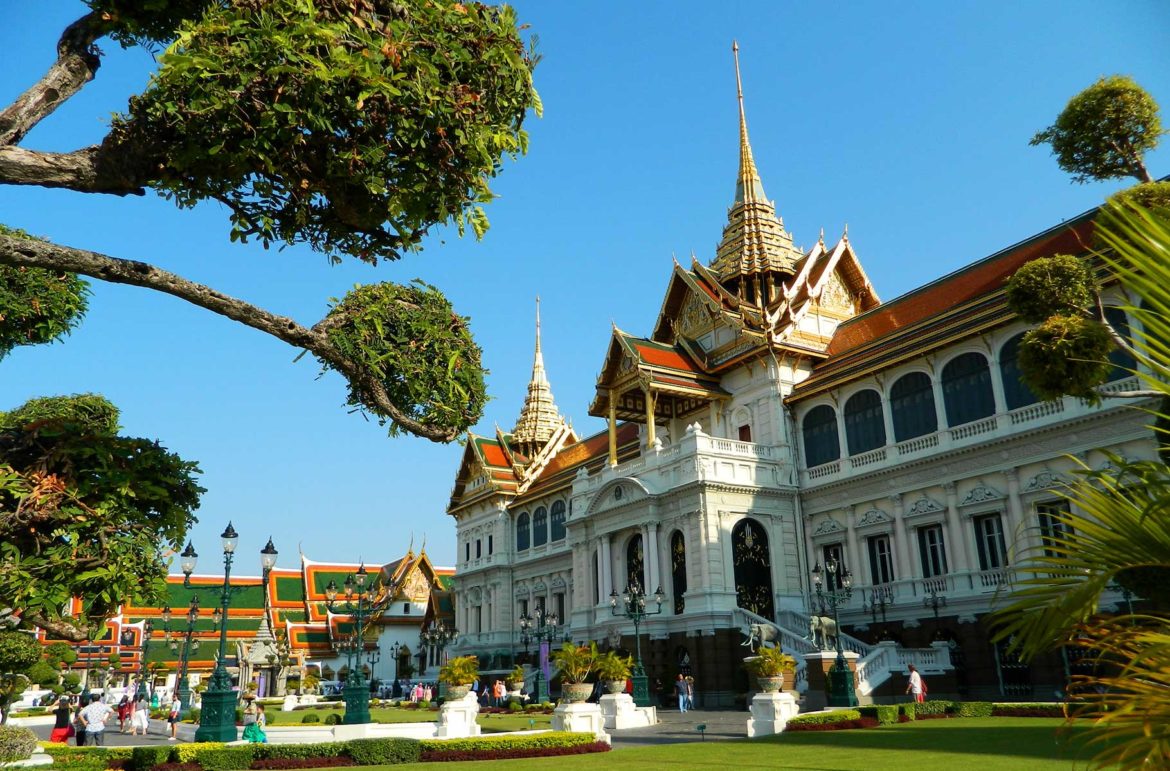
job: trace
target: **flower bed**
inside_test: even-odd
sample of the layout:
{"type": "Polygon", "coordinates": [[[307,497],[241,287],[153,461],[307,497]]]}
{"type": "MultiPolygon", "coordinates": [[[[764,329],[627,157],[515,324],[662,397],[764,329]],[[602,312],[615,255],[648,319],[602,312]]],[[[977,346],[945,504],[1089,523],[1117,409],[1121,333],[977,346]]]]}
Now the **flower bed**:
{"type": "Polygon", "coordinates": [[[930,700],[925,702],[894,705],[873,705],[861,707],[855,710],[840,710],[829,712],[815,712],[797,716],[788,722],[785,730],[805,731],[816,730],[837,730],[903,723],[915,720],[944,719],[960,717],[1033,717],[1056,718],[1065,717],[1066,705],[1059,703],[1000,703],[969,701],[930,700]]]}

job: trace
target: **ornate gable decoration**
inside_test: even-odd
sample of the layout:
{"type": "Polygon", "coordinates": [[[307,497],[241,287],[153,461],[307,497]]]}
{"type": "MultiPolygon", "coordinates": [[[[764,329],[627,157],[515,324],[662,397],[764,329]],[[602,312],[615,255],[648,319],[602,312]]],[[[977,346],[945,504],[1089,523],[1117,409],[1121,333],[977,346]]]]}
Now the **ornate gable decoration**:
{"type": "Polygon", "coordinates": [[[841,523],[830,517],[821,522],[813,533],[814,536],[826,535],[840,531],[844,529],[841,523]]]}
{"type": "Polygon", "coordinates": [[[826,285],[822,291],[820,298],[821,306],[842,311],[850,315],[854,313],[855,299],[843,281],[838,271],[834,270],[831,274],[826,285]]]}
{"type": "Polygon", "coordinates": [[[946,507],[941,504],[928,497],[924,496],[916,501],[905,513],[905,517],[913,517],[941,511],[946,507]]]}
{"type": "Polygon", "coordinates": [[[421,569],[416,566],[411,571],[402,584],[401,595],[413,602],[423,602],[429,597],[431,585],[421,569]]]}
{"type": "Polygon", "coordinates": [[[1053,471],[1046,469],[1030,479],[1022,489],[1022,493],[1028,493],[1045,491],[1068,486],[1070,484],[1069,480],[1062,475],[1053,471]]]}
{"type": "Polygon", "coordinates": [[[965,506],[1003,499],[1002,494],[996,490],[980,482],[969,492],[960,505],[965,506]]]}
{"type": "Polygon", "coordinates": [[[706,303],[693,292],[689,292],[678,319],[676,329],[679,334],[693,339],[697,339],[710,330],[713,325],[711,313],[706,303]]]}
{"type": "Polygon", "coordinates": [[[865,527],[885,523],[890,521],[890,517],[882,510],[875,508],[864,513],[857,522],[857,527],[865,527]]]}

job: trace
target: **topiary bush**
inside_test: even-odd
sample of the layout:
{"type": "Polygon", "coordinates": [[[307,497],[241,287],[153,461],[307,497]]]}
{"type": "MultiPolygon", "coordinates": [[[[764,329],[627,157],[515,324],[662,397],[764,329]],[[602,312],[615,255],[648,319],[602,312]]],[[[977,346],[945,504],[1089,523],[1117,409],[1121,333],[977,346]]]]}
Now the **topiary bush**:
{"type": "Polygon", "coordinates": [[[31,757],[37,746],[37,738],[33,731],[23,727],[4,725],[0,725],[0,762],[12,762],[25,760],[31,757]]]}
{"type": "Polygon", "coordinates": [[[321,716],[316,713],[310,713],[303,716],[301,720],[301,724],[320,723],[321,721],[321,716]]]}
{"type": "Polygon", "coordinates": [[[992,717],[994,705],[990,702],[973,702],[959,702],[955,703],[953,713],[959,717],[992,717]]]}
{"type": "Polygon", "coordinates": [[[876,717],[863,717],[859,711],[855,709],[837,710],[829,712],[817,712],[796,716],[787,722],[784,730],[794,732],[805,731],[843,730],[875,727],[879,724],[876,717]]]}
{"type": "Polygon", "coordinates": [[[172,747],[168,746],[142,746],[133,748],[127,766],[130,771],[149,771],[156,766],[167,762],[171,759],[172,747]]]}
{"type": "Polygon", "coordinates": [[[928,715],[944,715],[953,711],[956,703],[949,700],[928,700],[923,702],[915,704],[916,717],[920,717],[928,715]]]}
{"type": "Polygon", "coordinates": [[[1066,717],[1066,709],[1068,705],[1057,703],[992,703],[992,716],[999,717],[1041,717],[1062,718],[1066,717]]]}
{"type": "Polygon", "coordinates": [[[337,725],[341,723],[342,719],[341,715],[334,713],[330,713],[325,716],[323,722],[326,725],[337,725]]]}
{"type": "Polygon", "coordinates": [[[897,704],[899,712],[899,722],[906,722],[915,720],[917,715],[917,707],[920,706],[916,703],[897,704]]]}
{"type": "Polygon", "coordinates": [[[253,747],[249,745],[233,745],[206,749],[196,754],[196,762],[202,767],[203,771],[241,771],[250,767],[253,759],[253,747]]]}
{"type": "Polygon", "coordinates": [[[518,713],[524,711],[524,707],[519,701],[515,700],[510,700],[508,703],[508,710],[512,712],[518,713]]]}
{"type": "Polygon", "coordinates": [[[899,709],[897,705],[872,705],[859,707],[858,711],[862,717],[867,717],[876,719],[880,725],[894,724],[898,722],[899,713],[899,709]]]}
{"type": "Polygon", "coordinates": [[[398,738],[378,738],[374,739],[360,739],[347,742],[345,746],[345,753],[358,765],[384,765],[419,762],[420,756],[420,746],[417,740],[398,738]]]}

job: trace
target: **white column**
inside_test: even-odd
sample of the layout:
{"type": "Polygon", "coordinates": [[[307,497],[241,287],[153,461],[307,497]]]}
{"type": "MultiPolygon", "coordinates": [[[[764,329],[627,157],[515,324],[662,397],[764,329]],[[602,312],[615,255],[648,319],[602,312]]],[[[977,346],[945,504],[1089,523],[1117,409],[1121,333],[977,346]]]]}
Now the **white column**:
{"type": "Polygon", "coordinates": [[[989,358],[989,378],[991,382],[995,407],[994,414],[1000,414],[1007,411],[1006,402],[998,361],[998,356],[994,354],[989,358]]]}
{"type": "Polygon", "coordinates": [[[891,496],[894,512],[895,557],[898,568],[897,580],[908,580],[914,578],[910,556],[910,548],[904,516],[903,498],[901,494],[891,496]]]}
{"type": "Polygon", "coordinates": [[[858,538],[855,525],[855,513],[851,511],[846,514],[847,525],[846,547],[846,552],[845,557],[846,565],[859,579],[862,574],[860,571],[861,559],[861,555],[858,538]]]}
{"type": "Polygon", "coordinates": [[[609,602],[609,596],[613,590],[612,576],[613,572],[610,544],[610,536],[607,534],[600,537],[599,542],[599,579],[601,586],[601,599],[603,604],[609,602]]]}
{"type": "Polygon", "coordinates": [[[931,378],[936,412],[936,417],[939,431],[945,430],[948,426],[946,417],[945,406],[941,381],[941,371],[931,378]]]}
{"type": "Polygon", "coordinates": [[[1030,542],[1028,527],[1020,494],[1019,474],[1017,468],[1010,468],[1005,470],[1008,492],[1007,513],[1010,526],[1010,535],[1011,539],[1008,543],[1009,549],[1013,556],[1011,562],[1019,564],[1022,554],[1028,549],[1030,542]]]}
{"type": "Polygon", "coordinates": [[[660,553],[658,539],[658,522],[647,523],[645,537],[644,552],[647,556],[648,564],[648,584],[645,588],[648,594],[654,592],[661,584],[661,579],[659,557],[660,553]]]}
{"type": "Polygon", "coordinates": [[[970,570],[970,563],[968,556],[968,550],[970,539],[963,529],[962,522],[958,510],[957,488],[953,482],[948,482],[943,485],[946,493],[946,506],[947,536],[946,541],[948,558],[950,565],[951,572],[961,573],[970,570]]]}
{"type": "Polygon", "coordinates": [[[849,457],[849,452],[848,447],[847,436],[844,425],[843,404],[839,408],[835,409],[837,430],[839,439],[840,458],[844,459],[849,457]]]}

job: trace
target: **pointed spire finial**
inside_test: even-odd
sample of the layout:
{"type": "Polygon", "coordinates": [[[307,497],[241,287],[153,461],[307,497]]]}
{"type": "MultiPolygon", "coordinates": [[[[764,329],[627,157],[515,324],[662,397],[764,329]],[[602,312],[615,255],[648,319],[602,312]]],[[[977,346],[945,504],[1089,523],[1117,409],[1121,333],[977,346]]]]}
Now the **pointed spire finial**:
{"type": "Polygon", "coordinates": [[[741,75],[738,54],[738,43],[734,40],[732,48],[736,74],[737,95],[739,114],[740,163],[736,189],[735,203],[765,202],[766,198],[754,160],[748,136],[741,75]]]}
{"type": "Polygon", "coordinates": [[[551,388],[544,366],[541,341],[540,299],[537,295],[535,315],[535,348],[532,374],[528,387],[527,395],[513,434],[513,440],[522,455],[533,456],[551,437],[562,421],[552,395],[551,388]]]}
{"type": "Polygon", "coordinates": [[[540,310],[540,296],[536,295],[536,313],[535,318],[536,340],[535,346],[536,356],[541,359],[541,333],[540,310]]]}

